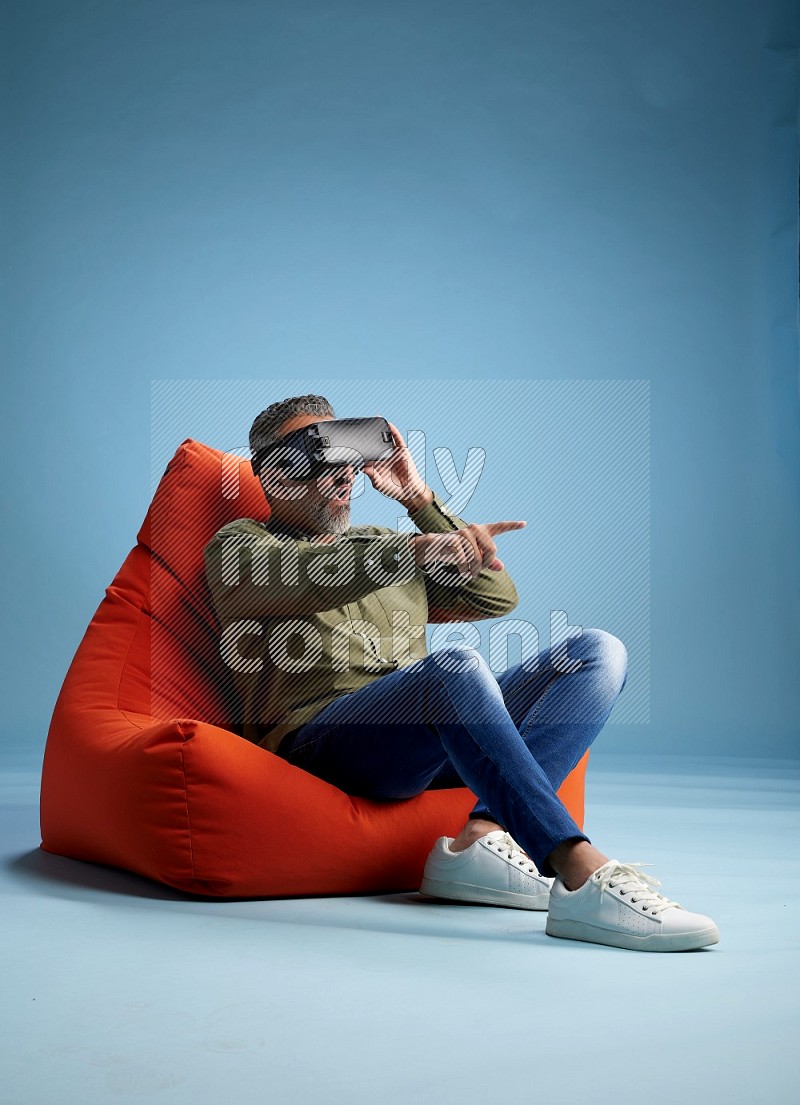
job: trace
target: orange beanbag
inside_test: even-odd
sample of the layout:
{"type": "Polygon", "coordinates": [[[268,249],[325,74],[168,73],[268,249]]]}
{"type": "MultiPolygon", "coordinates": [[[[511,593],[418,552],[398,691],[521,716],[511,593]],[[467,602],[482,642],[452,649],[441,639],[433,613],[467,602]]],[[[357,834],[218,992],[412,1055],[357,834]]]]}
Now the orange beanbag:
{"type": "MultiPolygon", "coordinates": [[[[168,465],[134,546],[107,591],[79,646],[57,700],[45,748],[40,794],[41,847],[48,852],[130,870],[186,892],[217,897],[332,895],[417,890],[427,854],[438,835],[456,835],[477,799],[466,787],[427,791],[411,799],[386,802],[351,796],[243,738],[227,719],[239,717],[227,671],[218,651],[218,628],[204,576],[203,549],[214,533],[229,520],[240,517],[269,518],[269,507],[248,463],[187,438],[168,465]]],[[[558,792],[574,819],[582,826],[586,754],[558,792]]]]}

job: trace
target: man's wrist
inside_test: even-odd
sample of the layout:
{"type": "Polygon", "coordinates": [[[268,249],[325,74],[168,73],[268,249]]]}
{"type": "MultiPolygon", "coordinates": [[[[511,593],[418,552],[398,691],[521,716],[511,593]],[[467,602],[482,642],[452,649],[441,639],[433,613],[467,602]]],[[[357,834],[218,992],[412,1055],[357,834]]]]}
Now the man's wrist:
{"type": "Polygon", "coordinates": [[[401,505],[411,514],[430,504],[433,500],[433,490],[426,485],[423,490],[416,495],[401,501],[401,505]]]}

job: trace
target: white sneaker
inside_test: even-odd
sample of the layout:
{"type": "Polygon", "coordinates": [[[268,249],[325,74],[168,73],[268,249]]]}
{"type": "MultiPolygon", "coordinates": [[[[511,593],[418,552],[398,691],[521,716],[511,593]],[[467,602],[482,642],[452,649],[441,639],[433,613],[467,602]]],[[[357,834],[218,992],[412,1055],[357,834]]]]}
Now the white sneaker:
{"type": "Polygon", "coordinates": [[[700,948],[719,942],[719,930],[709,917],[687,911],[684,907],[651,888],[661,886],[657,880],[636,870],[648,864],[635,863],[627,864],[611,859],[591,875],[581,887],[570,892],[558,876],[551,889],[548,915],[545,932],[552,936],[604,944],[627,949],[650,951],[678,951],[700,948]]]}
{"type": "Polygon", "coordinates": [[[426,896],[477,903],[533,910],[547,910],[550,890],[553,880],[541,875],[534,864],[506,831],[499,829],[486,834],[461,851],[451,851],[449,846],[454,838],[440,837],[436,842],[427,859],[419,892],[426,896]]]}

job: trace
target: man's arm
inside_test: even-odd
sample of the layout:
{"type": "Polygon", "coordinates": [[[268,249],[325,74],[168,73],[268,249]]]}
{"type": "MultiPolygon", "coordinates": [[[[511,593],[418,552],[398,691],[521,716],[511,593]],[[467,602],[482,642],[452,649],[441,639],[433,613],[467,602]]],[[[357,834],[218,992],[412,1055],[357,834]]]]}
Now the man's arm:
{"type": "MultiPolygon", "coordinates": [[[[436,582],[427,572],[423,572],[428,597],[430,622],[470,621],[505,616],[518,605],[519,598],[513,581],[505,568],[499,571],[484,568],[469,582],[447,586],[436,582]]],[[[409,515],[421,533],[443,533],[465,528],[468,524],[465,520],[453,514],[434,490],[430,501],[419,506],[412,502],[408,509],[409,515]]]]}
{"type": "Polygon", "coordinates": [[[218,615],[225,620],[315,613],[351,603],[382,587],[411,583],[418,571],[414,559],[413,533],[399,534],[384,527],[371,526],[368,534],[340,535],[329,544],[276,536],[251,519],[240,519],[223,527],[206,546],[204,552],[206,576],[218,615]]]}

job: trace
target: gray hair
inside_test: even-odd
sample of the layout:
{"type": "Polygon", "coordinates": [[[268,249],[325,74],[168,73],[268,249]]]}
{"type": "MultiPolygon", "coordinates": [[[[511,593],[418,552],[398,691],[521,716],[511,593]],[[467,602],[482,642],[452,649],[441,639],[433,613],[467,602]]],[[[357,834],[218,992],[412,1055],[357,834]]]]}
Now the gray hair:
{"type": "Polygon", "coordinates": [[[301,396],[288,398],[270,405],[257,416],[252,425],[249,436],[250,449],[254,456],[258,451],[279,439],[282,425],[296,414],[309,414],[335,418],[335,413],[330,403],[322,396],[309,394],[301,396]]]}

